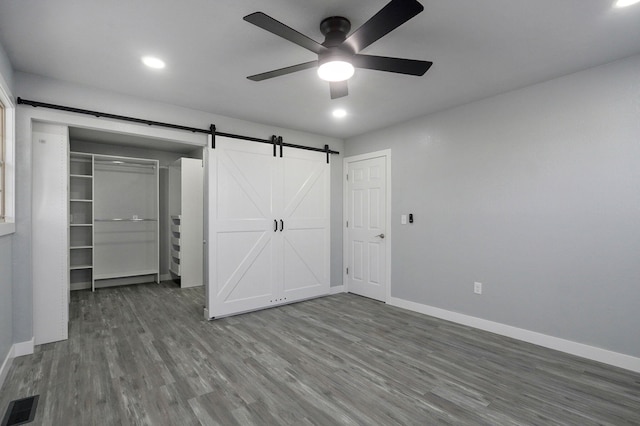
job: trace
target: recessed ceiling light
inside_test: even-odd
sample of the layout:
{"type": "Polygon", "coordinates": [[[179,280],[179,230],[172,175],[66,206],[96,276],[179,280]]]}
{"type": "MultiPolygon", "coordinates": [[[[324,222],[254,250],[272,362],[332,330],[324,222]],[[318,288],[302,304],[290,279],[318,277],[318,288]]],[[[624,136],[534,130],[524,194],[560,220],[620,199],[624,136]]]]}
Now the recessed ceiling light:
{"type": "Polygon", "coordinates": [[[346,117],[347,113],[346,110],[342,109],[335,109],[332,113],[335,118],[342,118],[346,117]]]}
{"type": "Polygon", "coordinates": [[[616,9],[617,8],[621,8],[625,7],[630,6],[639,2],[640,2],[640,0],[617,0],[615,4],[616,9]]]}
{"type": "Polygon", "coordinates": [[[157,69],[161,69],[165,67],[165,62],[158,58],[149,56],[144,56],[146,57],[142,57],[142,62],[147,66],[151,68],[157,69]]]}

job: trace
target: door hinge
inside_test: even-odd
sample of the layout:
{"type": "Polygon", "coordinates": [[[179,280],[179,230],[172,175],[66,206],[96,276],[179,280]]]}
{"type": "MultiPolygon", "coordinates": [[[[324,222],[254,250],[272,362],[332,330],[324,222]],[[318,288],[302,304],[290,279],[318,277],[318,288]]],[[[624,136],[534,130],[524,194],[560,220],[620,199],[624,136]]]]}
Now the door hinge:
{"type": "Polygon", "coordinates": [[[349,273],[349,269],[347,266],[346,271],[347,276],[349,273]]]}
{"type": "Polygon", "coordinates": [[[347,219],[346,224],[347,229],[349,227],[349,223],[347,219]]]}
{"type": "Polygon", "coordinates": [[[349,178],[349,176],[347,173],[346,175],[346,179],[348,182],[349,178]]]}

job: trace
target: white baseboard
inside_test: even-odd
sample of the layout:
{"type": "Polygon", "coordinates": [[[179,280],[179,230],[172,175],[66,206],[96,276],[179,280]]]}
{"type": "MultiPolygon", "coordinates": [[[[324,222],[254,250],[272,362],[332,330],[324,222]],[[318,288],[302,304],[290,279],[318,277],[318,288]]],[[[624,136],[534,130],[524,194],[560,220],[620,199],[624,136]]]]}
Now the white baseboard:
{"type": "Polygon", "coordinates": [[[33,354],[34,352],[34,338],[31,339],[31,340],[14,344],[14,357],[16,357],[33,354]]]}
{"type": "Polygon", "coordinates": [[[544,347],[560,351],[595,361],[604,363],[636,372],[640,372],[640,358],[635,357],[551,336],[479,318],[393,297],[392,297],[386,302],[390,305],[442,319],[487,331],[544,347]]]}
{"type": "Polygon", "coordinates": [[[332,295],[346,292],[345,286],[344,285],[340,285],[338,286],[334,286],[330,287],[330,289],[329,294],[332,295]]]}
{"type": "Polygon", "coordinates": [[[0,367],[0,389],[2,386],[7,376],[9,370],[12,364],[14,358],[25,355],[33,354],[34,350],[34,340],[33,337],[30,341],[22,342],[13,344],[9,350],[5,358],[0,367]]]}
{"type": "Polygon", "coordinates": [[[11,367],[14,356],[14,349],[15,345],[12,345],[0,368],[0,388],[2,387],[7,376],[10,368],[11,367]]]}

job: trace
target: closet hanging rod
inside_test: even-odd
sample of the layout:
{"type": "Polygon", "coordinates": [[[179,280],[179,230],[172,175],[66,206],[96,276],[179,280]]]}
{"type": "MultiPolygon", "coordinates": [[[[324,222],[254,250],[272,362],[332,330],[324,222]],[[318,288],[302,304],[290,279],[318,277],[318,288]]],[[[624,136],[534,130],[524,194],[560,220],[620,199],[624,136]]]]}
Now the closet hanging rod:
{"type": "Polygon", "coordinates": [[[153,221],[153,222],[157,221],[157,219],[149,218],[110,218],[108,219],[96,219],[95,222],[138,222],[153,221]]]}
{"type": "MultiPolygon", "coordinates": [[[[216,131],[214,124],[208,129],[203,129],[150,120],[84,109],[42,102],[24,99],[17,97],[17,105],[26,105],[82,114],[89,115],[99,118],[100,117],[149,125],[168,128],[196,133],[208,134],[214,136],[220,136],[251,141],[256,142],[272,144],[272,140],[263,139],[247,136],[221,132],[216,131]]],[[[281,146],[327,153],[327,157],[331,154],[339,154],[339,151],[330,150],[327,146],[320,148],[306,146],[286,143],[282,142],[281,146]]]]}
{"type": "Polygon", "coordinates": [[[130,167],[134,167],[151,168],[155,169],[157,165],[153,164],[147,164],[117,160],[95,160],[95,164],[103,165],[107,166],[130,167]]]}

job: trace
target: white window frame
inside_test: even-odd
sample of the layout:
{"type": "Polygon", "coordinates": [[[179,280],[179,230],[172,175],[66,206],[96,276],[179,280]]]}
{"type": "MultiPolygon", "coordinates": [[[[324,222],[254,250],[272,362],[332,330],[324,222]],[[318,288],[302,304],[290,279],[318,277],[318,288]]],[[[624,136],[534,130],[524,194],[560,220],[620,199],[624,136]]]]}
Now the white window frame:
{"type": "Polygon", "coordinates": [[[2,169],[4,185],[4,189],[2,195],[4,198],[4,219],[0,219],[0,236],[6,235],[15,232],[15,106],[7,84],[3,77],[0,74],[0,100],[4,109],[4,163],[2,169]]]}

